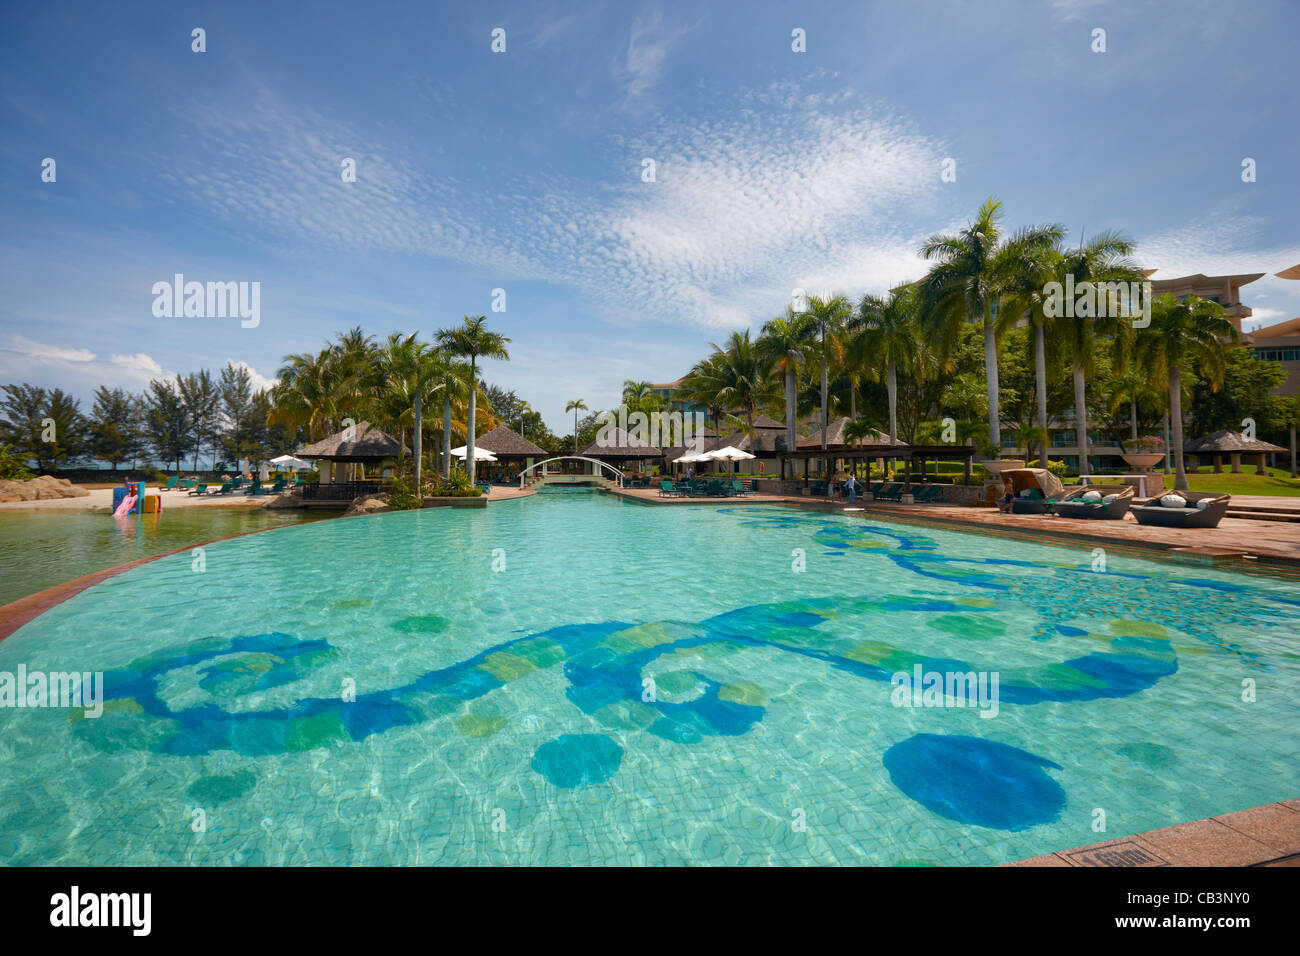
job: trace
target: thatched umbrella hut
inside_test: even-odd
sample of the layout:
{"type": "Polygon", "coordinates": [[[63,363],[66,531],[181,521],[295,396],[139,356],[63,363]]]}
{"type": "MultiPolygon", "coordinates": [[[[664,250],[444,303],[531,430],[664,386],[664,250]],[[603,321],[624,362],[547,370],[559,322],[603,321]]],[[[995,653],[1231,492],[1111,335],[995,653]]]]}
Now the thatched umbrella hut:
{"type": "Polygon", "coordinates": [[[662,449],[634,437],[621,428],[612,428],[607,435],[594,441],[579,452],[581,456],[598,459],[620,468],[625,467],[630,463],[663,458],[665,453],[662,449]]]}
{"type": "MultiPolygon", "coordinates": [[[[344,476],[338,465],[378,465],[386,459],[395,458],[408,451],[397,439],[365,420],[350,428],[336,433],[302,449],[297,454],[301,459],[320,461],[321,485],[348,483],[352,475],[344,476]]],[[[365,482],[349,482],[356,485],[365,482]]],[[[355,471],[349,466],[348,472],[355,471]]]]}
{"type": "Polygon", "coordinates": [[[548,452],[502,424],[475,439],[475,446],[491,452],[499,462],[513,466],[515,474],[550,456],[548,452]]]}
{"type": "Polygon", "coordinates": [[[1247,439],[1243,434],[1224,429],[1185,444],[1183,449],[1185,453],[1196,455],[1201,458],[1213,455],[1215,473],[1222,473],[1222,459],[1225,454],[1230,456],[1232,473],[1241,473],[1241,456],[1245,454],[1258,455],[1257,474],[1266,475],[1265,455],[1286,452],[1282,447],[1255,439],[1247,439]]]}

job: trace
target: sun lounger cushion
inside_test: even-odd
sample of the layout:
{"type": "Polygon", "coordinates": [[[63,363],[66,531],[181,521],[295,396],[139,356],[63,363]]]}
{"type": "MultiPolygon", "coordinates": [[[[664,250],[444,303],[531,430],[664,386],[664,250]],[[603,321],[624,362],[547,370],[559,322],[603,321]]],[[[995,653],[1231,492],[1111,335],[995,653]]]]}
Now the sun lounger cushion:
{"type": "Polygon", "coordinates": [[[1098,502],[1102,500],[1102,496],[1100,492],[1094,491],[1087,491],[1082,497],[1082,501],[1093,502],[1098,502]]]}
{"type": "Polygon", "coordinates": [[[1160,500],[1160,504],[1164,507],[1183,509],[1187,507],[1187,503],[1186,499],[1179,495],[1171,494],[1163,496],[1160,500]]]}
{"type": "Polygon", "coordinates": [[[1119,496],[1116,494],[1108,494],[1101,499],[1104,504],[1108,504],[1116,500],[1119,496]]]}
{"type": "Polygon", "coordinates": [[[1196,501],[1196,510],[1203,510],[1210,504],[1211,500],[1210,498],[1204,498],[1196,501]]]}

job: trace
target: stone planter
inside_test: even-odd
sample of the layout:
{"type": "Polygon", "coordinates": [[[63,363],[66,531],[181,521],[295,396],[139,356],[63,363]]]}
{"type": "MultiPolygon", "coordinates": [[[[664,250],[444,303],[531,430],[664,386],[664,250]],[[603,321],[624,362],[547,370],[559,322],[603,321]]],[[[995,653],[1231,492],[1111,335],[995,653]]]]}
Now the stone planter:
{"type": "Polygon", "coordinates": [[[1122,456],[1125,461],[1136,470],[1143,472],[1148,471],[1165,457],[1163,452],[1157,452],[1155,453],[1124,453],[1122,456]]]}
{"type": "Polygon", "coordinates": [[[996,477],[1004,471],[1026,468],[1026,462],[1022,460],[1000,460],[977,460],[976,463],[983,467],[991,476],[996,477]]]}

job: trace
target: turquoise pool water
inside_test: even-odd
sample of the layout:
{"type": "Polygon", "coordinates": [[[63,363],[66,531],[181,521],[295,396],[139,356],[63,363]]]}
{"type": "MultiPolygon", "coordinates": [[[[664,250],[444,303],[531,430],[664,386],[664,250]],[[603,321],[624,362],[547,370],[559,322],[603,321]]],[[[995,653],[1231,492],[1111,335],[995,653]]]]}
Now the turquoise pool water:
{"type": "Polygon", "coordinates": [[[183,553],[134,569],[75,596],[0,642],[0,671],[103,671],[107,704],[98,719],[65,709],[0,709],[0,860],[10,864],[994,864],[1297,796],[1300,759],[1300,586],[1261,577],[1093,553],[838,515],[748,505],[651,508],[591,493],[536,496],[475,512],[446,509],[316,523],[208,546],[202,571],[183,553]],[[920,672],[998,674],[998,708],[909,705],[890,678],[920,672]]]}

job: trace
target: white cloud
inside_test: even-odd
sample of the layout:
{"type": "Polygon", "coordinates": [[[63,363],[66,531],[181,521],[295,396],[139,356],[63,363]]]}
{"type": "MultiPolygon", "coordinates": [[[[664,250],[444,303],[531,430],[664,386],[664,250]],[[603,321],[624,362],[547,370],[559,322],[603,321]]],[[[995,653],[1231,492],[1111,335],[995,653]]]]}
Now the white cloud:
{"type": "Polygon", "coordinates": [[[797,285],[856,293],[920,275],[923,266],[913,251],[924,234],[911,224],[929,219],[939,180],[940,145],[891,115],[841,97],[834,102],[785,86],[744,94],[726,119],[697,122],[663,120],[635,140],[611,143],[615,180],[604,184],[541,173],[488,194],[453,180],[435,180],[398,156],[355,147],[361,136],[300,110],[283,109],[267,96],[251,111],[201,114],[197,125],[215,159],[212,169],[238,168],[241,172],[197,172],[182,185],[195,201],[212,207],[238,228],[313,242],[442,257],[500,271],[504,278],[532,278],[575,287],[616,324],[643,321],[721,328],[757,323],[779,312],[797,285]],[[358,158],[358,182],[344,185],[337,175],[339,155],[358,158]],[[641,182],[641,158],[657,160],[656,183],[641,182]]]}
{"type": "Polygon", "coordinates": [[[1052,15],[1055,20],[1066,23],[1078,21],[1092,9],[1102,5],[1106,0],[1051,0],[1052,15]]]}
{"type": "Polygon", "coordinates": [[[88,394],[95,386],[103,385],[137,391],[143,389],[153,379],[171,377],[174,373],[167,371],[149,355],[142,353],[131,355],[112,354],[103,359],[91,349],[79,348],[73,349],[32,340],[20,335],[12,335],[0,341],[0,382],[27,382],[38,385],[62,387],[79,394],[88,394]]]}
{"type": "Polygon", "coordinates": [[[659,82],[662,76],[664,65],[673,44],[688,32],[687,28],[664,30],[662,14],[656,11],[652,18],[647,20],[639,19],[631,26],[626,54],[623,61],[615,71],[616,78],[624,84],[624,106],[633,104],[645,97],[659,82]]]}
{"type": "Polygon", "coordinates": [[[246,370],[249,374],[251,382],[255,390],[263,390],[268,389],[277,384],[278,379],[269,378],[260,374],[251,366],[248,363],[241,360],[227,359],[223,365],[230,364],[236,367],[246,370]]]}

